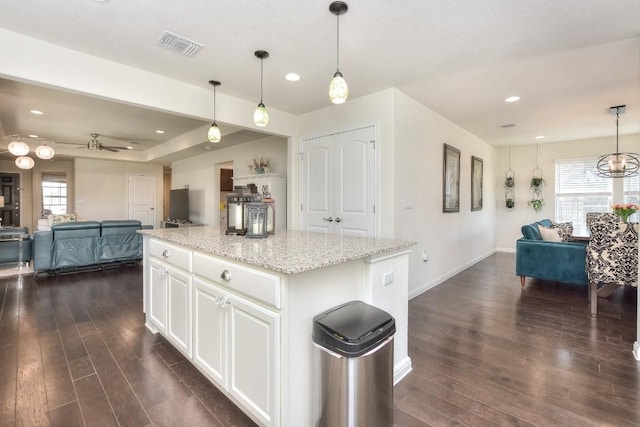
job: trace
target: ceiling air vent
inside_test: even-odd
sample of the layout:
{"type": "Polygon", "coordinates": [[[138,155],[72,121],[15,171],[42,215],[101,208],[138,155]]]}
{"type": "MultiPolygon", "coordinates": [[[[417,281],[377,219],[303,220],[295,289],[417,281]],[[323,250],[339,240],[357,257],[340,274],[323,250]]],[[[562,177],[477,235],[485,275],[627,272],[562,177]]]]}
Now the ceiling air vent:
{"type": "Polygon", "coordinates": [[[182,36],[176,34],[169,31],[165,31],[158,42],[159,45],[181,53],[185,55],[190,57],[196,54],[204,45],[188,39],[182,36]]]}
{"type": "Polygon", "coordinates": [[[498,127],[503,128],[509,128],[514,127],[517,125],[514,123],[507,123],[503,124],[499,124],[498,127]]]}

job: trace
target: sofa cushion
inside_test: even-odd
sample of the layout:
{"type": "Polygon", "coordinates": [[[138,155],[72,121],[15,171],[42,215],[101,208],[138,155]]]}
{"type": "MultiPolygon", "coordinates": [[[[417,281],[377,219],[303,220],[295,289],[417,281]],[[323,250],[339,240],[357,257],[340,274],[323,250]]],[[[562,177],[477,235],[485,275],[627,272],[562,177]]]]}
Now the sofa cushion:
{"type": "Polygon", "coordinates": [[[538,229],[539,224],[547,228],[551,227],[551,221],[547,219],[543,219],[543,220],[529,224],[521,226],[521,231],[525,239],[536,240],[543,240],[538,229]]]}
{"type": "Polygon", "coordinates": [[[559,230],[557,231],[562,241],[571,241],[572,239],[573,227],[572,222],[557,223],[551,222],[551,228],[559,230]]]}
{"type": "Polygon", "coordinates": [[[548,228],[541,226],[543,225],[538,224],[538,228],[543,241],[561,242],[562,240],[559,234],[559,233],[558,229],[554,228],[548,228]]]}

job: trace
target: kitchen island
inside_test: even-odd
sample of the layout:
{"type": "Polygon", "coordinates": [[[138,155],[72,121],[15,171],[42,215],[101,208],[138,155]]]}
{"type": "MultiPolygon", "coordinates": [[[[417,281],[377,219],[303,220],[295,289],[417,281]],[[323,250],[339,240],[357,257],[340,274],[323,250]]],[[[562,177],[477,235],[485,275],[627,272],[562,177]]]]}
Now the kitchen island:
{"type": "Polygon", "coordinates": [[[177,229],[141,230],[144,237],[144,308],[147,328],[154,333],[161,333],[222,391],[259,424],[271,426],[314,426],[319,412],[316,354],[311,337],[313,316],[350,300],[361,300],[387,311],[397,320],[394,344],[394,384],[412,369],[407,349],[408,255],[414,242],[389,239],[372,239],[286,230],[279,230],[264,240],[224,235],[224,229],[213,227],[191,227],[177,229]]]}

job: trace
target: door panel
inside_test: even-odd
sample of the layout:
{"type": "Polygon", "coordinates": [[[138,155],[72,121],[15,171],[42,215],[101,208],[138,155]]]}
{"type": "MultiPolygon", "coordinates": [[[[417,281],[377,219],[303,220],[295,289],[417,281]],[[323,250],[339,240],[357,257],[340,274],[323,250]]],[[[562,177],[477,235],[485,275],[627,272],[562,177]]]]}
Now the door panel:
{"type": "Polygon", "coordinates": [[[0,216],[2,220],[0,224],[2,226],[20,226],[20,205],[21,205],[19,188],[20,184],[20,175],[11,173],[2,173],[0,176],[0,187],[1,195],[4,196],[4,206],[0,206],[0,216]]]}
{"type": "Polygon", "coordinates": [[[143,225],[151,225],[155,227],[156,189],[156,179],[155,175],[140,175],[130,174],[128,181],[129,215],[129,219],[140,220],[143,225]]]}
{"type": "Polygon", "coordinates": [[[363,128],[302,141],[303,158],[302,165],[303,184],[302,189],[303,210],[302,217],[302,229],[309,231],[336,233],[345,235],[375,237],[375,126],[363,128]]]}
{"type": "Polygon", "coordinates": [[[193,354],[194,362],[219,384],[226,390],[228,386],[227,363],[226,353],[228,346],[227,341],[225,308],[221,306],[220,299],[224,297],[224,293],[210,284],[195,278],[193,282],[194,343],[193,354]]]}

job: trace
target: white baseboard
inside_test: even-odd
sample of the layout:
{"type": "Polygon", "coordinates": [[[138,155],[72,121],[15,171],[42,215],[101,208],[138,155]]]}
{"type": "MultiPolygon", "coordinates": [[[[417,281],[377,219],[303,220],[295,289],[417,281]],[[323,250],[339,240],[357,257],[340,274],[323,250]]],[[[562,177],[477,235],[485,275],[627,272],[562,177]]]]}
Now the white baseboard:
{"type": "Polygon", "coordinates": [[[496,252],[507,253],[516,253],[516,252],[515,248],[496,248],[496,252]]]}
{"type": "Polygon", "coordinates": [[[394,366],[393,383],[395,385],[403,379],[412,369],[412,363],[411,359],[407,355],[407,357],[398,363],[394,366]]]}
{"type": "Polygon", "coordinates": [[[640,343],[637,341],[635,341],[633,347],[633,354],[635,358],[635,359],[640,361],[640,343]]]}
{"type": "Polygon", "coordinates": [[[410,291],[408,296],[410,300],[411,299],[442,283],[448,279],[497,252],[496,248],[489,251],[475,258],[453,270],[442,275],[432,280],[417,288],[410,291]]]}

